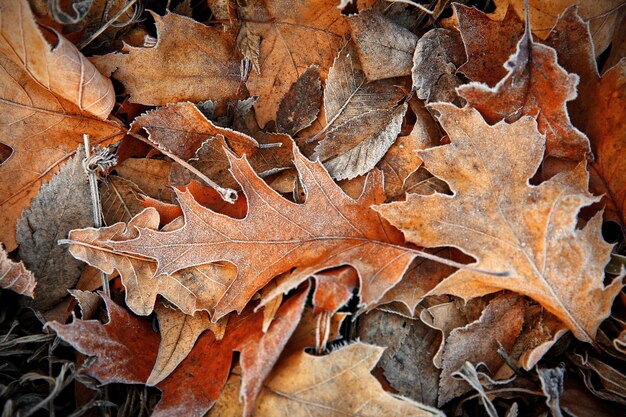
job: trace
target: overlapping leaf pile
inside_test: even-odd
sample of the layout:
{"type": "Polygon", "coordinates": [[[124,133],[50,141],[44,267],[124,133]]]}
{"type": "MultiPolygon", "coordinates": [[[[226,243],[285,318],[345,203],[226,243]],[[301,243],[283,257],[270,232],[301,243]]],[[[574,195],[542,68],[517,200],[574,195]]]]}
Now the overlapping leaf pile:
{"type": "MultiPolygon", "coordinates": [[[[467,415],[593,415],[614,415],[626,402],[624,367],[626,335],[622,268],[625,224],[626,170],[620,157],[626,144],[626,62],[622,27],[626,9],[618,2],[497,2],[491,15],[465,5],[431,2],[430,11],[410,2],[360,1],[339,7],[336,0],[296,0],[179,2],[93,1],[70,16],[55,0],[42,9],[39,2],[1,0],[0,5],[0,108],[2,242],[21,262],[0,253],[0,286],[34,298],[30,305],[46,317],[46,329],[81,353],[81,372],[104,384],[145,384],[161,391],[151,416],[271,416],[284,415],[435,416],[462,410],[467,415]],[[97,146],[95,165],[85,164],[79,148],[85,134],[97,146]],[[92,199],[99,195],[104,226],[92,228],[92,199]],[[85,169],[101,176],[99,191],[90,190],[85,169]],[[98,291],[107,279],[113,296],[98,291]],[[125,24],[103,24],[102,15],[125,24]]],[[[54,410],[52,401],[36,406],[54,410]]]]}

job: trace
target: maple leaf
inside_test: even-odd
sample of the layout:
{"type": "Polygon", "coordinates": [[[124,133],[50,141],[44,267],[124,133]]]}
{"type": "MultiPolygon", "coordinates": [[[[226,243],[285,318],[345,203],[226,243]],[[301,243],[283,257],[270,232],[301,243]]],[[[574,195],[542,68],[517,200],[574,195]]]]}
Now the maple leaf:
{"type": "Polygon", "coordinates": [[[578,161],[587,157],[590,152],[589,142],[586,136],[571,124],[567,112],[566,103],[576,98],[576,87],[578,83],[578,75],[567,73],[557,62],[556,52],[550,47],[534,42],[528,25],[524,34],[518,44],[516,53],[511,56],[505,65],[509,70],[508,74],[493,88],[477,83],[472,83],[459,87],[457,91],[471,106],[479,110],[491,124],[501,120],[512,122],[525,115],[536,117],[540,132],[546,134],[546,155],[578,161]]]}
{"type": "MultiPolygon", "coordinates": [[[[189,354],[168,377],[156,385],[164,394],[153,412],[152,417],[165,417],[175,415],[203,416],[217,399],[226,381],[231,366],[233,350],[239,350],[243,381],[241,392],[247,408],[252,408],[265,378],[271,370],[298,323],[306,300],[307,289],[288,299],[277,313],[278,317],[265,334],[262,330],[262,312],[252,313],[249,309],[242,316],[230,317],[223,339],[217,341],[213,332],[206,332],[202,334],[189,354]]],[[[97,358],[82,371],[96,378],[102,383],[146,383],[156,362],[160,339],[159,335],[152,330],[151,322],[132,315],[107,297],[103,296],[109,315],[109,321],[105,325],[95,320],[76,320],[70,324],[52,322],[46,323],[57,335],[82,353],[97,358]]]]}
{"type": "Polygon", "coordinates": [[[432,107],[440,113],[439,121],[450,136],[452,144],[420,152],[426,168],[449,184],[454,195],[435,194],[430,196],[409,195],[406,201],[376,207],[387,219],[402,230],[409,241],[424,247],[455,246],[477,259],[475,266],[490,270],[511,270],[513,275],[506,278],[490,276],[465,270],[457,271],[434,288],[430,294],[452,294],[468,299],[504,289],[514,291],[531,297],[564,322],[577,338],[592,343],[600,322],[609,315],[612,302],[622,287],[621,278],[604,286],[604,265],[608,262],[611,246],[602,239],[600,232],[601,217],[597,215],[580,231],[575,228],[579,209],[596,201],[586,190],[587,176],[582,165],[572,172],[560,174],[536,187],[528,183],[541,161],[544,140],[532,119],[527,116],[512,124],[502,122],[490,127],[476,110],[469,108],[459,109],[451,105],[439,104],[432,107]]]}
{"type": "Polygon", "coordinates": [[[31,272],[27,270],[22,262],[14,262],[8,258],[6,251],[0,247],[0,287],[4,289],[8,289],[20,294],[25,295],[30,297],[34,297],[34,291],[36,284],[35,278],[31,272]]]}
{"type": "Polygon", "coordinates": [[[281,101],[291,86],[310,65],[317,65],[323,81],[341,43],[342,36],[349,32],[346,20],[336,6],[335,0],[319,0],[304,2],[296,0],[284,0],[268,2],[257,0],[247,2],[244,6],[238,3],[237,8],[238,15],[242,22],[238,39],[256,39],[256,51],[258,55],[259,69],[251,73],[246,84],[252,96],[260,96],[254,107],[259,126],[263,127],[270,121],[275,119],[281,101]]]}
{"type": "Polygon", "coordinates": [[[0,6],[0,32],[2,36],[0,43],[0,147],[2,147],[3,161],[0,167],[0,176],[12,179],[0,182],[0,206],[3,216],[0,226],[0,236],[8,251],[16,249],[15,226],[23,210],[27,208],[41,186],[48,181],[71,156],[83,141],[82,134],[88,134],[93,145],[110,142],[124,135],[121,126],[100,118],[106,118],[113,104],[110,80],[102,77],[70,43],[57,34],[60,44],[52,52],[35,23],[29,7],[24,0],[4,3],[0,6]],[[56,68],[54,77],[48,77],[50,68],[56,68]],[[90,78],[81,79],[80,74],[90,78]],[[76,102],[67,101],[66,96],[76,102]]]}
{"type": "MultiPolygon", "coordinates": [[[[296,417],[305,416],[330,416],[351,415],[363,417],[386,416],[409,416],[420,417],[444,416],[439,411],[421,404],[385,392],[380,384],[370,372],[382,355],[384,348],[361,343],[356,343],[323,356],[313,356],[302,351],[292,354],[280,361],[264,385],[254,415],[260,417],[274,416],[277,410],[283,410],[282,414],[296,417]]],[[[225,391],[207,417],[232,417],[241,415],[241,406],[236,398],[239,376],[235,374],[229,381],[225,391]]]]}
{"type": "Polygon", "coordinates": [[[163,17],[153,13],[158,37],[156,46],[141,48],[125,45],[124,53],[115,53],[92,58],[92,62],[105,74],[111,75],[122,83],[130,95],[130,102],[158,106],[187,100],[197,102],[209,99],[226,99],[235,96],[241,81],[239,61],[233,54],[234,40],[229,34],[216,27],[208,27],[189,18],[169,12],[163,17]]]}

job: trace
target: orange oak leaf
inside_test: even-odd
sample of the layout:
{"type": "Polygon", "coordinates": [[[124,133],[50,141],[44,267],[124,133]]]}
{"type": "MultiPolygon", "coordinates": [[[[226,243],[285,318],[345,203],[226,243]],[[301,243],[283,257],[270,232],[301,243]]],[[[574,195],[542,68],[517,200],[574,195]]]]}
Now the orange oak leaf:
{"type": "Polygon", "coordinates": [[[29,271],[26,268],[22,262],[14,262],[8,258],[6,251],[0,247],[0,288],[11,290],[19,294],[25,295],[30,297],[34,297],[34,289],[36,285],[36,281],[34,275],[29,271]]]}
{"type": "Polygon", "coordinates": [[[479,83],[471,83],[458,88],[458,92],[473,107],[479,110],[486,120],[492,123],[502,120],[512,122],[526,115],[536,117],[540,132],[546,135],[546,155],[577,161],[584,159],[590,154],[589,142],[586,136],[572,125],[567,112],[566,103],[576,98],[576,88],[579,79],[577,75],[567,73],[557,62],[556,52],[551,48],[533,41],[529,26],[518,44],[517,50],[506,63],[509,72],[495,87],[489,87],[479,83]]]}
{"type": "Polygon", "coordinates": [[[513,271],[510,277],[495,277],[464,270],[457,271],[432,289],[430,294],[451,294],[467,299],[506,289],[531,297],[560,319],[582,341],[593,342],[599,325],[609,314],[613,300],[622,287],[621,277],[604,286],[604,266],[609,260],[611,246],[603,240],[600,232],[601,216],[595,215],[581,231],[576,229],[578,210],[598,200],[587,192],[587,174],[582,165],[572,172],[562,173],[538,186],[528,184],[542,158],[544,140],[532,118],[524,117],[512,124],[502,122],[490,127],[477,111],[468,107],[460,109],[448,104],[437,104],[432,108],[440,113],[439,121],[450,136],[451,144],[420,152],[428,170],[449,184],[454,195],[434,194],[429,196],[409,195],[406,201],[377,206],[377,210],[403,231],[409,241],[424,247],[455,246],[476,259],[475,266],[484,269],[513,271]]]}
{"type": "Polygon", "coordinates": [[[110,142],[122,136],[122,128],[113,122],[105,121],[114,103],[114,96],[110,80],[102,76],[73,45],[55,32],[50,32],[50,36],[58,40],[54,49],[49,45],[37,25],[26,0],[2,2],[0,6],[0,95],[0,152],[2,159],[0,166],[0,176],[11,180],[0,182],[0,209],[2,216],[0,223],[0,238],[9,252],[16,248],[15,225],[23,210],[28,207],[42,185],[47,182],[74,153],[83,140],[82,135],[89,134],[93,145],[110,142]]]}
{"type": "Polygon", "coordinates": [[[187,100],[197,102],[209,99],[226,99],[236,95],[241,81],[239,60],[234,54],[234,40],[231,35],[217,27],[208,27],[189,18],[169,12],[162,17],[152,13],[157,30],[158,41],[154,47],[136,47],[125,45],[123,53],[115,53],[91,58],[92,62],[105,74],[111,75],[122,83],[129,94],[130,102],[158,106],[187,100]]]}
{"type": "Polygon", "coordinates": [[[259,68],[251,72],[247,85],[251,95],[260,97],[255,104],[255,113],[259,126],[263,127],[270,121],[275,119],[281,101],[292,85],[306,70],[311,65],[318,65],[322,80],[324,80],[342,40],[342,36],[348,32],[348,25],[340,10],[336,8],[336,0],[318,0],[303,2],[295,0],[283,0],[267,2],[259,0],[248,1],[245,6],[238,6],[238,14],[242,22],[239,33],[240,49],[242,40],[256,39],[259,68]]]}
{"type": "MultiPolygon", "coordinates": [[[[217,341],[213,332],[206,332],[202,334],[189,354],[168,377],[156,385],[163,394],[153,413],[152,417],[165,417],[174,415],[203,416],[217,399],[226,381],[232,362],[233,350],[239,351],[243,382],[241,391],[246,407],[252,409],[256,398],[262,387],[262,382],[270,372],[298,323],[304,307],[307,291],[303,290],[290,298],[282,305],[277,314],[277,319],[264,334],[262,330],[262,312],[253,313],[248,310],[241,316],[230,317],[223,339],[217,341]]],[[[146,383],[157,359],[160,337],[154,332],[150,321],[134,316],[104,295],[110,319],[105,325],[95,320],[76,320],[70,324],[51,322],[47,324],[60,337],[82,353],[97,358],[83,370],[104,384],[113,383],[146,383]]]]}

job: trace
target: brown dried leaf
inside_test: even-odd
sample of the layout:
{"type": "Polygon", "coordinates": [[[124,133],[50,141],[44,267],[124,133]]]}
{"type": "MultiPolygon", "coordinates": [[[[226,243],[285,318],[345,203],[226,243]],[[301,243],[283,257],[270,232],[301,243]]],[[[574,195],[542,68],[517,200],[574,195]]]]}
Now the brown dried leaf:
{"type": "Polygon", "coordinates": [[[494,373],[505,363],[497,352],[500,346],[509,351],[522,330],[524,315],[524,302],[522,298],[513,294],[504,294],[491,301],[478,320],[464,327],[458,328],[452,331],[446,341],[443,353],[443,368],[439,388],[438,404],[440,406],[452,399],[470,391],[471,387],[461,380],[453,378],[451,374],[461,368],[465,362],[477,363],[482,362],[494,373]]]}
{"type": "MultiPolygon", "coordinates": [[[[436,410],[400,397],[393,396],[383,390],[380,384],[370,372],[383,353],[383,348],[360,343],[356,343],[323,356],[313,356],[301,351],[282,359],[264,384],[254,415],[258,417],[267,417],[276,415],[276,410],[282,410],[281,414],[289,415],[294,417],[320,415],[356,415],[366,417],[373,416],[444,416],[436,410]]],[[[238,375],[234,375],[230,378],[225,391],[207,417],[233,417],[242,415],[242,408],[236,395],[240,379],[238,375]]]]}
{"type": "Polygon", "coordinates": [[[173,168],[171,161],[157,159],[139,158],[128,158],[116,166],[115,170],[119,176],[136,184],[143,193],[153,198],[167,202],[173,202],[174,193],[169,187],[169,180],[170,174],[173,168]]]}
{"type": "Polygon", "coordinates": [[[463,83],[456,75],[457,68],[466,61],[465,53],[460,35],[457,31],[439,28],[431,30],[419,39],[414,51],[412,73],[413,85],[419,98],[428,102],[452,102],[459,105],[465,105],[464,100],[460,98],[455,89],[463,83]]]}
{"type": "MultiPolygon", "coordinates": [[[[241,311],[254,294],[273,278],[296,267],[296,271],[276,291],[274,295],[292,288],[316,272],[336,266],[348,264],[356,268],[362,280],[361,287],[362,303],[366,305],[374,302],[400,279],[416,251],[396,245],[402,242],[400,234],[382,220],[377,213],[370,209],[370,205],[384,201],[380,172],[372,172],[363,195],[356,201],[346,196],[332,180],[320,164],[308,161],[295,149],[294,160],[307,194],[306,202],[300,205],[289,202],[276,193],[256,175],[247,161],[230,156],[232,173],[241,184],[249,205],[247,217],[241,220],[217,214],[199,205],[188,192],[178,192],[186,223],[183,227],[171,232],[159,232],[152,228],[141,228],[138,237],[130,240],[107,243],[114,252],[111,256],[127,257],[139,255],[157,260],[158,267],[154,275],[171,274],[182,269],[218,261],[224,261],[234,264],[238,270],[236,279],[221,289],[214,288],[216,320],[234,310],[241,311]]],[[[76,238],[75,249],[87,242],[76,238]]]]}
{"type": "Polygon", "coordinates": [[[322,104],[322,92],[319,68],[318,66],[313,65],[308,67],[300,77],[295,81],[282,99],[280,103],[276,117],[276,123],[278,132],[287,134],[291,136],[308,127],[315,121],[320,111],[322,104]]]}
{"type": "MultiPolygon", "coordinates": [[[[225,290],[235,277],[235,267],[226,263],[213,263],[183,269],[169,275],[159,274],[155,276],[156,262],[149,258],[121,253],[112,250],[115,242],[137,237],[140,230],[157,230],[159,223],[159,216],[155,209],[146,209],[130,221],[127,226],[121,223],[99,229],[92,228],[72,231],[69,236],[71,254],[108,274],[118,271],[126,291],[126,303],[133,312],[140,315],[149,315],[153,310],[157,294],[161,294],[185,313],[190,314],[200,310],[211,311],[218,295],[225,290]]],[[[167,234],[183,225],[183,221],[181,217],[178,221],[168,224],[162,231],[167,234]]]]}
{"type": "Polygon", "coordinates": [[[477,260],[473,265],[481,269],[510,271],[511,276],[499,277],[476,273],[466,269],[457,271],[434,288],[432,294],[452,294],[468,299],[504,289],[514,291],[531,297],[564,322],[579,340],[593,342],[599,323],[609,315],[613,300],[623,286],[620,278],[604,286],[604,266],[609,260],[611,246],[603,240],[600,231],[601,217],[596,215],[582,230],[575,229],[579,209],[596,201],[586,190],[587,176],[582,165],[570,173],[560,174],[536,187],[527,182],[535,173],[543,154],[543,138],[530,116],[511,124],[502,122],[490,127],[475,109],[460,109],[448,104],[439,104],[432,107],[440,113],[439,121],[450,136],[451,144],[420,152],[426,168],[434,174],[447,181],[454,195],[436,194],[429,196],[409,195],[406,201],[377,206],[377,210],[405,233],[406,238],[417,245],[427,247],[456,246],[477,260]]]}
{"type": "Polygon", "coordinates": [[[336,0],[319,0],[304,2],[296,0],[282,0],[267,2],[260,0],[252,0],[244,6],[238,6],[238,14],[243,23],[240,30],[247,32],[247,38],[256,36],[261,39],[259,54],[260,72],[255,71],[251,72],[247,85],[251,95],[260,97],[254,106],[259,126],[263,127],[270,121],[275,119],[281,101],[291,86],[310,65],[318,65],[323,81],[341,43],[342,36],[348,32],[347,21],[336,7],[336,0]]]}
{"type": "Polygon", "coordinates": [[[4,289],[8,289],[17,293],[33,298],[36,285],[36,281],[34,275],[29,271],[26,268],[22,262],[14,262],[8,258],[6,251],[0,247],[0,287],[4,289]]]}
{"type": "Polygon", "coordinates": [[[153,13],[158,39],[155,47],[134,47],[126,45],[123,53],[114,53],[90,59],[104,74],[112,75],[123,84],[130,96],[130,102],[148,105],[160,106],[183,101],[199,102],[208,99],[221,100],[235,96],[240,85],[240,71],[239,60],[233,55],[234,41],[231,35],[217,27],[208,27],[189,18],[169,12],[164,16],[159,16],[153,13]]]}
{"type": "Polygon", "coordinates": [[[407,29],[397,24],[374,9],[369,9],[348,18],[352,36],[356,45],[363,71],[368,81],[372,81],[409,75],[411,71],[413,54],[418,40],[417,36],[407,29]]]}
{"type": "Polygon", "coordinates": [[[510,72],[492,88],[479,83],[472,83],[459,87],[458,92],[470,105],[479,110],[488,122],[493,123],[502,120],[512,122],[524,116],[536,117],[540,133],[546,134],[546,155],[577,161],[587,158],[590,152],[589,141],[586,136],[572,125],[567,112],[566,103],[576,97],[577,76],[566,72],[557,62],[556,52],[551,48],[533,41],[528,27],[518,46],[517,51],[505,64],[510,72]]]}
{"type": "Polygon", "coordinates": [[[128,222],[136,215],[143,210],[139,196],[144,193],[136,184],[131,181],[116,175],[109,175],[101,184],[99,188],[103,219],[105,225],[111,225],[120,222],[128,222]]]}

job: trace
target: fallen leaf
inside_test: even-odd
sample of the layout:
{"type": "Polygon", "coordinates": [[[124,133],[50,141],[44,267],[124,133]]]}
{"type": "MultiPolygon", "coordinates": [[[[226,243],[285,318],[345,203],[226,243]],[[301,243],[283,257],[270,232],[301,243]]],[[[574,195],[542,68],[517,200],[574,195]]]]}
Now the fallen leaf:
{"type": "Polygon", "coordinates": [[[462,38],[467,56],[467,61],[457,69],[475,82],[481,82],[493,87],[508,74],[507,68],[503,65],[511,55],[516,52],[517,46],[524,33],[524,24],[512,7],[505,10],[499,20],[476,9],[459,4],[454,4],[453,9],[458,20],[458,28],[462,38]]]}
{"type": "MultiPolygon", "coordinates": [[[[384,201],[380,172],[370,174],[364,194],[356,201],[346,196],[332,180],[320,164],[309,162],[294,148],[294,161],[307,194],[306,202],[302,204],[290,203],[275,192],[255,174],[247,161],[229,155],[231,172],[241,185],[248,201],[248,215],[243,219],[235,219],[217,214],[199,205],[188,192],[178,192],[179,201],[185,217],[185,225],[180,229],[165,233],[141,227],[138,238],[111,243],[110,247],[121,256],[136,254],[157,260],[158,266],[155,276],[173,273],[187,267],[218,261],[225,261],[234,264],[238,270],[236,279],[215,293],[215,320],[234,310],[241,311],[255,293],[277,275],[298,266],[297,272],[277,288],[274,295],[292,288],[316,272],[336,266],[350,264],[356,268],[361,278],[361,301],[363,305],[371,304],[398,281],[415,255],[415,251],[397,245],[402,242],[399,233],[381,220],[378,214],[369,208],[371,204],[384,201]]],[[[75,239],[77,247],[81,245],[80,239],[75,239]]]]}
{"type": "Polygon", "coordinates": [[[465,362],[477,363],[482,362],[494,373],[505,363],[497,351],[500,346],[507,352],[511,349],[522,329],[524,317],[524,303],[522,298],[513,294],[503,294],[489,303],[478,320],[464,327],[454,329],[449,335],[446,340],[442,358],[443,367],[439,387],[438,405],[441,406],[452,399],[470,391],[470,387],[462,381],[451,377],[453,373],[463,366],[465,362]]]}
{"type": "Polygon", "coordinates": [[[114,168],[119,176],[134,183],[147,195],[156,199],[167,202],[172,202],[174,194],[169,187],[169,180],[173,162],[160,159],[138,158],[128,158],[114,168]]]}
{"type": "Polygon", "coordinates": [[[357,49],[364,74],[369,82],[389,78],[402,77],[410,74],[412,65],[412,59],[418,39],[411,31],[397,24],[380,13],[372,9],[368,9],[347,18],[351,33],[357,49]]]}
{"type": "Polygon", "coordinates": [[[84,264],[70,255],[65,246],[58,245],[57,241],[66,237],[69,231],[76,227],[88,227],[93,224],[92,205],[88,179],[82,164],[85,152],[81,150],[63,166],[51,180],[41,188],[31,203],[30,208],[25,209],[17,225],[16,237],[19,244],[19,256],[36,278],[38,291],[34,301],[34,306],[41,310],[49,309],[62,300],[67,294],[67,290],[73,288],[80,277],[84,264]]]}
{"type": "Polygon", "coordinates": [[[209,99],[219,100],[234,97],[237,93],[241,81],[239,62],[236,56],[233,56],[234,42],[231,35],[217,27],[208,27],[189,18],[169,12],[163,17],[152,12],[157,30],[157,44],[152,47],[135,47],[126,45],[122,53],[114,53],[90,59],[103,74],[111,75],[122,83],[129,94],[131,102],[154,106],[160,106],[183,101],[197,102],[209,99]]]}
{"type": "Polygon", "coordinates": [[[412,73],[413,85],[419,98],[428,102],[452,102],[459,105],[465,105],[464,100],[459,97],[455,89],[463,83],[456,74],[457,70],[465,60],[465,52],[461,38],[456,31],[439,28],[431,30],[419,39],[414,51],[412,73]]]}
{"type": "Polygon", "coordinates": [[[99,189],[103,220],[105,225],[111,225],[120,222],[128,222],[137,214],[143,210],[139,196],[144,193],[136,184],[131,181],[116,175],[110,175],[105,178],[100,185],[99,189]]]}
{"type": "Polygon", "coordinates": [[[100,305],[101,297],[96,293],[89,291],[84,291],[76,289],[69,290],[69,292],[78,304],[80,311],[80,316],[82,320],[87,320],[95,318],[98,312],[100,305]]]}
{"type": "Polygon", "coordinates": [[[331,315],[335,314],[343,305],[349,301],[359,284],[359,278],[357,272],[351,267],[346,266],[319,272],[313,275],[316,282],[316,286],[313,297],[314,314],[325,312],[331,315]]]}
{"type": "Polygon", "coordinates": [[[34,296],[34,290],[37,284],[34,275],[24,266],[23,262],[15,262],[9,259],[5,250],[0,247],[0,287],[33,298],[34,296]]]}
{"type": "Polygon", "coordinates": [[[260,37],[259,53],[260,72],[251,71],[247,86],[251,95],[260,97],[254,106],[259,126],[263,127],[270,121],[275,119],[281,101],[291,86],[306,70],[311,64],[319,67],[322,80],[324,80],[341,42],[342,36],[349,32],[346,20],[337,8],[335,0],[318,0],[307,2],[302,2],[295,0],[284,0],[268,2],[254,0],[237,8],[242,23],[240,31],[246,31],[246,39],[260,37]]]}
{"type": "MultiPolygon", "coordinates": [[[[570,0],[559,0],[546,2],[541,0],[529,0],[530,22],[533,32],[541,39],[545,39],[559,16],[573,4],[577,5],[581,15],[590,25],[596,56],[600,55],[609,45],[615,33],[619,33],[621,21],[625,15],[626,11],[621,0],[602,0],[598,1],[570,0]]],[[[524,16],[525,0],[495,0],[496,9],[492,15],[495,19],[501,17],[507,10],[510,4],[520,16],[524,16]]]]}
{"type": "MultiPolygon", "coordinates": [[[[286,414],[296,417],[302,416],[341,415],[378,416],[443,416],[437,410],[385,392],[370,371],[380,359],[384,349],[379,347],[360,343],[355,343],[324,356],[316,357],[301,351],[281,360],[264,384],[254,413],[256,417],[274,416],[277,410],[283,410],[282,414],[286,414]]],[[[236,396],[240,379],[238,375],[233,375],[219,400],[209,414],[209,417],[221,417],[240,416],[242,408],[236,396]]]]}
{"type": "Polygon", "coordinates": [[[310,140],[322,138],[318,143],[312,156],[322,161],[333,178],[338,179],[350,179],[369,172],[384,155],[400,133],[401,125],[407,105],[397,106],[404,96],[395,79],[384,80],[368,83],[353,46],[350,44],[341,50],[329,72],[324,92],[324,104],[326,123],[325,128],[310,140]]]}
{"type": "Polygon", "coordinates": [[[151,373],[146,382],[150,385],[156,385],[170,375],[182,361],[186,358],[193,348],[199,336],[206,330],[212,331],[218,341],[223,338],[226,327],[226,318],[214,324],[206,312],[196,312],[193,316],[185,314],[161,302],[154,307],[158,319],[161,338],[157,358],[151,373]]]}
{"type": "Polygon", "coordinates": [[[584,378],[584,382],[590,392],[602,399],[619,403],[623,406],[626,405],[626,374],[590,354],[586,351],[578,352],[573,352],[568,352],[567,356],[584,378]]]}
{"type": "Polygon", "coordinates": [[[458,92],[470,105],[480,111],[488,122],[493,123],[502,120],[512,122],[526,115],[536,117],[539,131],[546,135],[546,155],[578,161],[586,158],[590,152],[589,141],[586,136],[572,125],[567,112],[566,103],[576,97],[577,76],[566,72],[557,62],[556,52],[551,48],[533,41],[529,27],[518,44],[517,50],[505,64],[510,72],[492,88],[479,83],[472,83],[459,87],[458,92]]]}
{"type": "MultiPolygon", "coordinates": [[[[126,303],[133,312],[140,315],[149,315],[153,310],[157,294],[161,294],[185,313],[190,314],[200,310],[212,311],[213,306],[216,302],[215,297],[221,293],[235,277],[235,268],[225,263],[214,263],[183,269],[169,275],[154,275],[157,267],[156,262],[148,258],[115,252],[111,246],[117,242],[138,236],[140,228],[157,230],[159,223],[159,217],[155,209],[146,209],[131,220],[127,225],[120,223],[99,229],[91,228],[71,231],[69,235],[69,250],[74,257],[78,258],[110,275],[118,270],[126,291],[126,303]]],[[[183,220],[179,217],[179,221],[170,223],[163,230],[167,232],[182,226],[183,220]]]]}
{"type": "MultiPolygon", "coordinates": [[[[0,8],[0,54],[5,58],[11,60],[21,68],[43,88],[75,105],[79,112],[104,120],[108,117],[115,103],[115,96],[111,81],[98,72],[92,63],[88,61],[75,46],[54,30],[37,24],[26,0],[3,2],[0,8]],[[53,45],[49,44],[45,35],[57,42],[53,45]]],[[[6,87],[5,93],[11,90],[11,82],[7,80],[2,82],[6,87]]],[[[14,100],[14,97],[4,99],[14,100]]],[[[14,84],[18,80],[12,80],[14,84]]]]}
{"type": "Polygon", "coordinates": [[[319,68],[313,65],[308,67],[300,77],[295,81],[282,99],[280,103],[276,117],[276,124],[279,133],[284,133],[291,136],[308,127],[314,122],[318,115],[322,104],[322,92],[319,68]]]}
{"type": "Polygon", "coordinates": [[[576,230],[577,214],[580,208],[596,201],[586,190],[587,176],[582,166],[571,172],[558,175],[536,187],[528,183],[540,163],[543,152],[543,139],[531,117],[524,117],[511,125],[502,122],[490,127],[475,109],[468,108],[460,109],[448,104],[439,104],[432,107],[440,113],[439,121],[450,136],[451,144],[420,152],[427,169],[449,183],[454,195],[436,194],[429,196],[409,195],[406,202],[397,202],[375,208],[402,231],[408,240],[423,247],[456,246],[477,260],[473,265],[482,269],[512,271],[509,277],[494,277],[460,269],[431,290],[431,294],[453,294],[467,299],[506,289],[531,297],[564,322],[578,339],[593,343],[598,326],[609,314],[613,300],[622,287],[621,278],[604,286],[604,265],[608,262],[611,248],[602,238],[600,231],[601,216],[595,215],[582,230],[576,230]]]}
{"type": "Polygon", "coordinates": [[[437,389],[439,382],[439,370],[434,366],[432,359],[438,349],[441,340],[441,336],[438,331],[429,327],[418,319],[412,319],[380,309],[376,309],[360,317],[359,325],[359,337],[361,341],[386,347],[378,365],[383,371],[384,376],[391,386],[401,395],[430,406],[436,406],[437,400],[437,389]]]}

